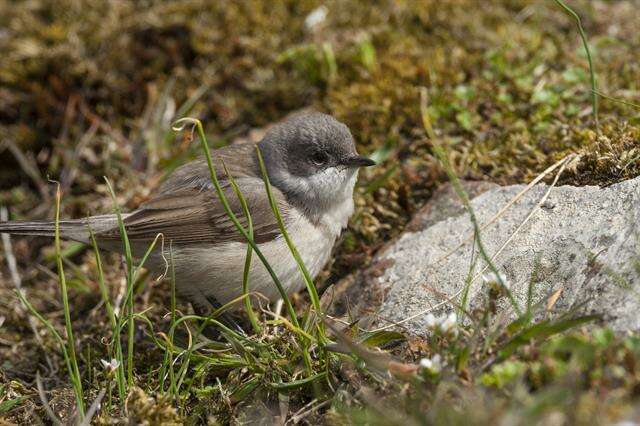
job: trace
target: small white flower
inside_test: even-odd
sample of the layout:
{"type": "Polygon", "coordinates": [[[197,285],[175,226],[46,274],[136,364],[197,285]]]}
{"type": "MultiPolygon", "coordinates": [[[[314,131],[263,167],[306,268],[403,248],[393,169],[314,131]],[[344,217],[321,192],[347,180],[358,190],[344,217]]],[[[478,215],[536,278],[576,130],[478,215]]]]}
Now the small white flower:
{"type": "Polygon", "coordinates": [[[420,367],[432,374],[439,374],[442,369],[442,360],[440,355],[436,354],[431,358],[422,358],[419,363],[420,367]]]}
{"type": "Polygon", "coordinates": [[[419,363],[420,367],[424,369],[430,369],[433,367],[433,363],[432,359],[428,358],[422,358],[419,363]]]}
{"type": "Polygon", "coordinates": [[[440,322],[439,327],[440,331],[444,334],[447,334],[452,332],[456,329],[457,325],[457,315],[453,312],[452,311],[449,315],[440,322]]]}
{"type": "Polygon", "coordinates": [[[116,370],[119,366],[120,365],[119,361],[115,359],[110,359],[112,360],[108,361],[107,361],[103,359],[100,360],[103,366],[108,372],[112,372],[116,370]]]}
{"type": "Polygon", "coordinates": [[[443,335],[448,335],[457,336],[458,332],[457,327],[457,315],[453,312],[449,314],[437,317],[430,313],[425,318],[425,324],[428,330],[434,331],[443,335]]]}
{"type": "Polygon", "coordinates": [[[313,30],[325,21],[329,11],[326,6],[322,5],[314,10],[306,16],[304,23],[305,27],[309,30],[313,30]]]}
{"type": "Polygon", "coordinates": [[[425,323],[427,328],[433,330],[437,327],[438,323],[438,321],[435,316],[431,313],[429,313],[425,318],[425,323]]]}

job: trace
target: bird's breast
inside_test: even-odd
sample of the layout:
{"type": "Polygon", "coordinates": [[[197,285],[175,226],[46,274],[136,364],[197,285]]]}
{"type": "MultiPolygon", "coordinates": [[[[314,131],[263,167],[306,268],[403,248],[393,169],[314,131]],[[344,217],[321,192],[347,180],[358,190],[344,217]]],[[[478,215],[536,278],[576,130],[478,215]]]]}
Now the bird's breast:
{"type": "MultiPolygon", "coordinates": [[[[242,280],[247,247],[246,243],[230,242],[209,246],[180,248],[174,255],[178,291],[192,299],[210,295],[224,304],[242,296],[242,280]]],[[[301,212],[294,208],[289,211],[286,222],[287,231],[311,276],[315,277],[324,267],[328,261],[337,238],[353,210],[353,201],[338,204],[317,223],[313,223],[301,212]]],[[[288,294],[304,288],[304,281],[299,267],[284,237],[280,235],[273,240],[257,245],[288,294]]],[[[249,280],[250,291],[259,293],[271,300],[277,300],[280,296],[271,276],[260,259],[254,254],[252,258],[249,280]]]]}
{"type": "MultiPolygon", "coordinates": [[[[334,244],[340,232],[341,226],[338,222],[332,222],[338,218],[332,218],[330,222],[311,223],[302,213],[294,211],[294,215],[287,230],[309,273],[314,277],[323,269],[329,259],[334,244]]],[[[298,290],[304,286],[304,282],[298,266],[284,238],[280,237],[267,250],[272,251],[270,258],[287,259],[288,267],[282,268],[282,274],[284,278],[283,282],[290,292],[298,290]]]]}

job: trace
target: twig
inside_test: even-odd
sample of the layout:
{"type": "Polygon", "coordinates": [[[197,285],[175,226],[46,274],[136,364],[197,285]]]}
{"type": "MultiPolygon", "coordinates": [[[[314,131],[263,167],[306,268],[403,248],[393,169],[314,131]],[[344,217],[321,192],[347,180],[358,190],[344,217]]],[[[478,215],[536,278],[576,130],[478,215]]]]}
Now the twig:
{"type": "Polygon", "coordinates": [[[99,123],[94,121],[82,137],[75,147],[72,155],[68,163],[66,168],[62,171],[60,179],[61,182],[62,192],[64,192],[70,188],[74,181],[77,175],[79,158],[83,148],[88,144],[95,135],[99,127],[99,123]]]}
{"type": "Polygon", "coordinates": [[[603,98],[614,102],[633,107],[638,108],[640,109],[640,104],[639,104],[629,101],[621,99],[615,98],[595,89],[595,93],[599,96],[603,98]]]}
{"type": "Polygon", "coordinates": [[[317,400],[315,399],[311,401],[311,402],[304,406],[287,420],[285,424],[297,424],[299,423],[311,414],[321,408],[331,403],[333,399],[328,399],[316,404],[317,400]]]}
{"type": "MultiPolygon", "coordinates": [[[[25,156],[18,146],[11,139],[5,139],[4,144],[9,150],[17,161],[21,168],[34,183],[38,189],[42,197],[46,200],[50,200],[50,195],[47,189],[47,186],[40,174],[34,160],[25,156]]],[[[48,203],[44,203],[42,204],[48,205],[48,203]]]]}
{"type": "Polygon", "coordinates": [[[278,392],[279,408],[279,416],[275,416],[274,420],[275,420],[276,424],[284,426],[286,423],[290,407],[290,399],[288,394],[283,392],[278,392]]]}
{"type": "Polygon", "coordinates": [[[56,416],[52,409],[46,396],[43,384],[39,372],[37,372],[36,378],[36,382],[38,393],[40,399],[45,412],[54,425],[58,426],[62,426],[63,424],[56,416]]]}
{"type": "MultiPolygon", "coordinates": [[[[533,207],[525,218],[491,258],[492,261],[496,259],[497,257],[512,240],[515,236],[530,219],[537,210],[544,204],[551,192],[551,191],[555,186],[570,160],[574,159],[574,155],[566,158],[566,162],[562,163],[562,166],[556,175],[552,183],[547,190],[543,196],[534,207],[533,207]]],[[[485,272],[486,272],[487,266],[474,278],[474,280],[485,272]]]]}
{"type": "Polygon", "coordinates": [[[115,139],[122,144],[127,144],[128,140],[118,131],[113,128],[109,123],[104,120],[99,116],[91,111],[86,103],[81,99],[79,105],[79,109],[82,115],[88,120],[93,123],[98,123],[100,129],[115,139]]]}
{"type": "Polygon", "coordinates": [[[118,317],[120,315],[121,305],[127,292],[127,285],[126,280],[125,278],[121,278],[118,292],[115,299],[113,303],[114,311],[114,312],[118,317]]]}
{"type": "Polygon", "coordinates": [[[98,395],[89,408],[85,416],[85,417],[79,425],[80,426],[90,426],[92,418],[93,418],[99,409],[101,402],[104,397],[106,393],[106,388],[103,388],[98,395]]]}

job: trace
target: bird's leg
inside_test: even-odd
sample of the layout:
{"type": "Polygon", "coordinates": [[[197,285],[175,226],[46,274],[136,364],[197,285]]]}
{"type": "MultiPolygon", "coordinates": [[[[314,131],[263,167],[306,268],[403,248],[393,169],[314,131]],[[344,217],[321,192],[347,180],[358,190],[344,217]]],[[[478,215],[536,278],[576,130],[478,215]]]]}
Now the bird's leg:
{"type": "MultiPolygon", "coordinates": [[[[202,327],[201,333],[210,340],[217,341],[220,339],[221,335],[219,329],[214,326],[210,324],[205,323],[202,327]]],[[[197,315],[204,318],[209,317],[212,311],[212,310],[204,306],[200,303],[190,302],[196,314],[197,315]]]]}
{"type": "MultiPolygon", "coordinates": [[[[247,335],[243,329],[237,321],[227,312],[223,312],[218,315],[221,323],[233,330],[243,335],[247,335]]],[[[211,296],[206,296],[206,299],[215,311],[219,309],[223,306],[215,297],[211,296]]]]}
{"type": "MultiPolygon", "coordinates": [[[[205,296],[208,306],[203,306],[199,303],[192,303],[194,310],[199,316],[206,317],[210,317],[214,312],[222,307],[222,305],[214,296],[205,296]]],[[[227,327],[245,336],[246,332],[230,314],[226,312],[218,313],[217,320],[218,320],[227,327]]],[[[216,340],[220,338],[220,331],[214,326],[205,326],[202,333],[207,337],[216,340]]]]}

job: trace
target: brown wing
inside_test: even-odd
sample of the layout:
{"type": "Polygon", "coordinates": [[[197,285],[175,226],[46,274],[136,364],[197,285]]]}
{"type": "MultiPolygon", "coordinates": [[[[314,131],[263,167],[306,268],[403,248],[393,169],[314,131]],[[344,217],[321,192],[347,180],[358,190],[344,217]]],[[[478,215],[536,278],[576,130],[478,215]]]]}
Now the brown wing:
{"type": "MultiPolygon", "coordinates": [[[[223,165],[224,164],[229,172],[236,180],[244,178],[256,178],[261,180],[262,175],[260,171],[255,150],[256,144],[239,144],[226,147],[212,151],[212,157],[216,171],[217,178],[221,181],[226,182],[227,178],[223,165]]],[[[177,168],[166,180],[159,188],[158,194],[173,193],[180,190],[193,188],[198,189],[211,184],[210,173],[205,157],[201,157],[177,168]]]]}
{"type": "MultiPolygon", "coordinates": [[[[176,170],[172,175],[161,187],[158,195],[150,200],[130,215],[124,221],[128,237],[133,241],[151,241],[161,232],[166,241],[172,241],[176,244],[196,244],[200,243],[215,244],[234,241],[246,242],[227,215],[211,183],[209,171],[205,161],[201,159],[187,164],[176,170]]],[[[262,179],[257,177],[252,164],[239,164],[238,160],[247,156],[227,149],[223,158],[247,202],[253,225],[254,238],[257,243],[268,242],[280,235],[279,227],[269,204],[262,179]]],[[[245,228],[248,223],[239,201],[221,168],[220,156],[215,156],[218,170],[217,174],[231,209],[245,228]]],[[[286,225],[290,216],[288,206],[282,193],[276,187],[272,190],[286,225]]],[[[116,228],[98,235],[103,239],[119,239],[120,235],[116,228]]]]}

